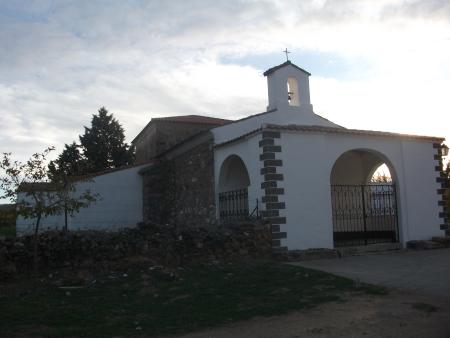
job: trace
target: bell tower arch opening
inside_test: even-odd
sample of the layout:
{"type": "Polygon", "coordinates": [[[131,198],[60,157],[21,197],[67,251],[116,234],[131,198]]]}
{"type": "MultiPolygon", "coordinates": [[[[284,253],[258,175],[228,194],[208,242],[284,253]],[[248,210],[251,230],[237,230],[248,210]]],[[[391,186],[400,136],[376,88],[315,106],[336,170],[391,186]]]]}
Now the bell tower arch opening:
{"type": "Polygon", "coordinates": [[[287,94],[289,106],[296,106],[296,107],[300,105],[299,95],[298,82],[296,78],[292,77],[288,77],[287,83],[287,87],[288,95],[287,94]]]}

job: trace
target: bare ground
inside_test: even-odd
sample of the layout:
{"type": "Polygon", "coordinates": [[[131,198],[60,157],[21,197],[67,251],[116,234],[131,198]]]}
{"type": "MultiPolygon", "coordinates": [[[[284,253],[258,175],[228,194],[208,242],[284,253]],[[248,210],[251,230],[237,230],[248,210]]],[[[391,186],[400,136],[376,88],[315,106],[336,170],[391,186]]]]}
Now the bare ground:
{"type": "Polygon", "coordinates": [[[326,303],[315,308],[286,315],[265,318],[258,317],[248,321],[235,323],[222,327],[180,336],[178,338],[247,338],[251,337],[262,338],[281,337],[285,338],[310,337],[344,337],[348,338],[357,337],[377,338],[381,337],[436,338],[450,338],[450,299],[425,296],[396,290],[391,290],[387,296],[350,296],[343,302],[326,303]]]}

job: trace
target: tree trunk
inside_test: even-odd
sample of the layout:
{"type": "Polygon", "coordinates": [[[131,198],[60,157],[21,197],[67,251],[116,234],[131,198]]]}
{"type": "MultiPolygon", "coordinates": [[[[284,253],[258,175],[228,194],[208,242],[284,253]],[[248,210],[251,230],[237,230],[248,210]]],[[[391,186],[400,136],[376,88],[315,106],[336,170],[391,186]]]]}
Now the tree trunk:
{"type": "Polygon", "coordinates": [[[38,255],[39,235],[39,227],[41,218],[41,214],[38,214],[37,217],[35,227],[33,249],[33,268],[35,276],[39,275],[38,274],[38,255]]]}

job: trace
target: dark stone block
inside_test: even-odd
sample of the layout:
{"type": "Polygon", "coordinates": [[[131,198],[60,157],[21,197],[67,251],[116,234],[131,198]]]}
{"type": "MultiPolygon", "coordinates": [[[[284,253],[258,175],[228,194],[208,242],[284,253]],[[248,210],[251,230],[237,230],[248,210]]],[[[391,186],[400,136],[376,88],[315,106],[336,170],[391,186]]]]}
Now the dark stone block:
{"type": "Polygon", "coordinates": [[[275,153],[263,153],[265,154],[260,154],[260,159],[261,161],[268,160],[274,160],[275,158],[275,153]]]}
{"type": "Polygon", "coordinates": [[[285,203],[283,202],[277,202],[273,203],[273,202],[268,203],[270,202],[266,203],[266,208],[267,210],[274,209],[285,209],[285,203]]]}
{"type": "Polygon", "coordinates": [[[278,202],[278,195],[274,195],[276,196],[264,196],[262,197],[262,201],[263,203],[270,202],[278,202]]]}
{"type": "Polygon", "coordinates": [[[275,181],[270,181],[266,182],[262,182],[261,184],[261,188],[263,189],[270,188],[276,188],[277,186],[277,182],[275,181]]]}
{"type": "Polygon", "coordinates": [[[273,224],[271,227],[272,233],[275,232],[280,232],[280,225],[277,224],[273,224]]]}
{"type": "Polygon", "coordinates": [[[263,149],[263,153],[274,152],[274,153],[283,151],[281,150],[281,146],[277,145],[272,145],[270,146],[264,146],[263,149]]]}
{"type": "Polygon", "coordinates": [[[261,216],[265,218],[272,217],[278,217],[279,215],[279,210],[264,210],[260,211],[261,216]]]}
{"type": "Polygon", "coordinates": [[[435,160],[441,160],[441,155],[437,154],[435,154],[434,157],[435,160]]]}
{"type": "Polygon", "coordinates": [[[272,247],[280,247],[281,243],[280,240],[272,240],[272,247]]]}
{"type": "Polygon", "coordinates": [[[266,174],[264,177],[265,181],[283,181],[284,179],[284,178],[283,174],[266,174]]]}
{"type": "Polygon", "coordinates": [[[440,230],[448,230],[449,228],[447,224],[441,224],[440,226],[440,230]]]}
{"type": "Polygon", "coordinates": [[[265,190],[265,194],[268,195],[283,195],[284,193],[284,188],[266,188],[265,190]]]}
{"type": "Polygon", "coordinates": [[[265,138],[267,139],[262,139],[264,140],[259,141],[259,147],[261,147],[269,145],[274,145],[274,139],[272,138],[265,138]]]}
{"type": "Polygon", "coordinates": [[[437,189],[437,194],[444,195],[446,191],[446,189],[437,189]]]}
{"type": "Polygon", "coordinates": [[[264,167],[266,168],[262,168],[261,167],[260,172],[262,175],[269,174],[269,173],[272,174],[276,173],[276,167],[264,167]]]}
{"type": "Polygon", "coordinates": [[[276,233],[272,233],[272,239],[280,239],[285,238],[287,237],[287,233],[285,232],[274,232],[276,233]]]}
{"type": "Polygon", "coordinates": [[[282,160],[274,159],[269,159],[264,161],[264,167],[275,166],[282,166],[283,164],[282,165],[282,160]]]}
{"type": "Polygon", "coordinates": [[[434,149],[441,148],[441,144],[437,143],[433,143],[433,147],[434,149]]]}
{"type": "Polygon", "coordinates": [[[281,136],[280,132],[267,131],[263,131],[262,133],[262,137],[263,139],[268,138],[280,138],[281,136]]]}
{"type": "Polygon", "coordinates": [[[286,217],[273,217],[265,219],[269,222],[273,224],[286,224],[286,217]]]}
{"type": "Polygon", "coordinates": [[[435,166],[435,171],[442,172],[443,170],[442,166],[435,166]]]}

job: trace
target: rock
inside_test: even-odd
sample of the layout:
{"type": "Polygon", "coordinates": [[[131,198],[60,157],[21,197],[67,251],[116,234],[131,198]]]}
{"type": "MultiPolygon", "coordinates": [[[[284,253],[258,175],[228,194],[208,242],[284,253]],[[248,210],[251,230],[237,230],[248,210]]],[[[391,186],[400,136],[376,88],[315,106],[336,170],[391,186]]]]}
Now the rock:
{"type": "Polygon", "coordinates": [[[6,281],[9,280],[14,280],[17,276],[17,269],[15,264],[11,262],[4,262],[0,264],[0,280],[6,281]]]}

